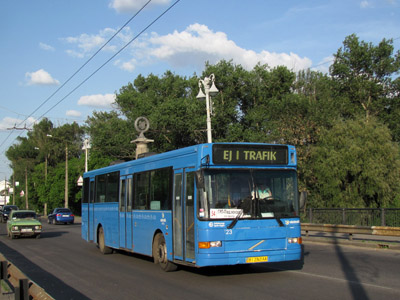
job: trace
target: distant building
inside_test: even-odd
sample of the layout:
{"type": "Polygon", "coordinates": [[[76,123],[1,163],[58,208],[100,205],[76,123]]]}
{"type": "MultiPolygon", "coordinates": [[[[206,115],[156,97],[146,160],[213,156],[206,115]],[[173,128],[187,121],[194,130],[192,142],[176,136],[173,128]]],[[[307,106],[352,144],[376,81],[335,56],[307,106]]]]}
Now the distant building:
{"type": "Polygon", "coordinates": [[[5,180],[1,180],[3,181],[0,181],[0,206],[6,205],[9,201],[9,188],[11,187],[9,182],[5,180]]]}

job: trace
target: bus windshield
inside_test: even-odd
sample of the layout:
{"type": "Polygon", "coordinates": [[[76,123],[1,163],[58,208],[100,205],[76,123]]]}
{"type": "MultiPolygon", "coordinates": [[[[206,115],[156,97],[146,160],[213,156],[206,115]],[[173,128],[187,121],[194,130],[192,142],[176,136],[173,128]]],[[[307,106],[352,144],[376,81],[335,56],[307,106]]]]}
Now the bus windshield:
{"type": "Polygon", "coordinates": [[[204,187],[199,190],[198,218],[203,219],[234,219],[239,216],[242,218],[271,218],[294,217],[298,217],[298,205],[297,176],[295,170],[261,170],[257,169],[235,170],[204,170],[204,187]]]}

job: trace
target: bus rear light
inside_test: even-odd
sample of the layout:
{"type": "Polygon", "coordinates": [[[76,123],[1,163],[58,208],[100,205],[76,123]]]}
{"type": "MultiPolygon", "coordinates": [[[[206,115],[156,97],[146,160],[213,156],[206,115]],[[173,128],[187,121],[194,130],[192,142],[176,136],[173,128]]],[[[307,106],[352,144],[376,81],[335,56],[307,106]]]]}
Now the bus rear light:
{"type": "Polygon", "coordinates": [[[222,247],[222,242],[220,241],[215,241],[211,242],[200,242],[198,243],[198,247],[201,249],[208,249],[214,247],[222,247]]]}
{"type": "Polygon", "coordinates": [[[297,237],[295,238],[288,238],[288,243],[291,244],[295,243],[296,244],[302,244],[302,239],[301,237],[297,237]]]}

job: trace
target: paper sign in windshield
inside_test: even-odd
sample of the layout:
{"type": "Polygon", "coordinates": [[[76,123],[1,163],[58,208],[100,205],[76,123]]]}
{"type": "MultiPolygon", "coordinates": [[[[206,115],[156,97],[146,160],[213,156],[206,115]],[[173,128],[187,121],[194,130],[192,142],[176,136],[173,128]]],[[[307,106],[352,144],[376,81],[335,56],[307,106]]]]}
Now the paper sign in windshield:
{"type": "Polygon", "coordinates": [[[210,209],[210,215],[212,219],[229,219],[236,218],[238,214],[243,210],[239,209],[210,209]]]}

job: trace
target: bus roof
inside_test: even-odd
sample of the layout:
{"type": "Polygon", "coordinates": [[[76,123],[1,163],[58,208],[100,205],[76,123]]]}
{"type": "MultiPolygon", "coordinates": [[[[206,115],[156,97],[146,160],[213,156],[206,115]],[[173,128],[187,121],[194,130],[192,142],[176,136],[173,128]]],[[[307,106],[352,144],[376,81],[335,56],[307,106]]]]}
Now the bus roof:
{"type": "MultiPolygon", "coordinates": [[[[262,149],[266,148],[275,149],[286,149],[287,161],[276,165],[280,167],[287,167],[296,168],[297,160],[295,147],[291,145],[256,143],[235,143],[208,143],[195,145],[162,153],[144,157],[139,159],[128,161],[86,172],[83,177],[91,177],[99,174],[103,174],[118,171],[123,171],[127,174],[160,168],[174,166],[174,168],[187,167],[199,168],[203,166],[211,167],[225,165],[231,167],[235,166],[235,161],[231,161],[221,162],[222,158],[215,163],[213,162],[213,158],[218,156],[213,152],[213,148],[225,151],[233,151],[230,149],[247,149],[247,147],[254,149],[262,149]]],[[[240,160],[236,165],[252,165],[256,167],[265,167],[265,164],[259,163],[255,163],[249,160],[240,160]]],[[[249,158],[252,153],[245,153],[249,158]]],[[[267,165],[271,167],[275,164],[272,163],[267,165]]],[[[252,156],[259,155],[263,155],[257,153],[252,156]]],[[[269,154],[264,154],[265,158],[269,154]]]]}

